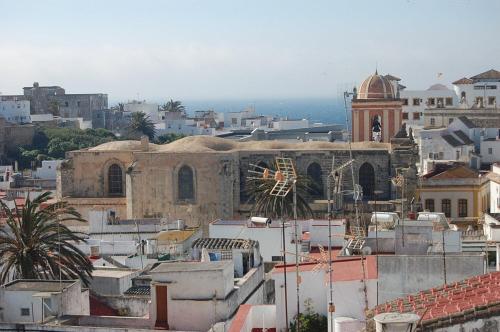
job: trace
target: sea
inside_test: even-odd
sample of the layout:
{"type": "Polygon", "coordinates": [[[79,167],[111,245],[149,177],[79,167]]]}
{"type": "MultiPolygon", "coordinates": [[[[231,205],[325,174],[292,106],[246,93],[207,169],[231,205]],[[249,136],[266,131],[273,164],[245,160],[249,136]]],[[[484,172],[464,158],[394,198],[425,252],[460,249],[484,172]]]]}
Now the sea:
{"type": "Polygon", "coordinates": [[[346,117],[343,99],[313,98],[285,98],[283,99],[242,99],[184,100],[181,102],[185,106],[188,114],[194,114],[195,111],[212,109],[217,112],[222,112],[224,113],[241,111],[249,107],[254,107],[257,115],[268,115],[280,117],[287,117],[290,119],[309,119],[312,123],[337,124],[345,125],[346,121],[346,117]]]}

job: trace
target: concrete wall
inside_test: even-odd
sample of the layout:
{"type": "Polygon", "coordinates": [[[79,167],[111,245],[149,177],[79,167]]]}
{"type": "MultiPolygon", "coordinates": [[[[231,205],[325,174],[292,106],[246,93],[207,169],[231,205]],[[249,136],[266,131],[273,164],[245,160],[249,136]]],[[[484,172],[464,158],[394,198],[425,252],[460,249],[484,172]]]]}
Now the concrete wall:
{"type": "Polygon", "coordinates": [[[150,296],[133,296],[124,295],[120,296],[105,296],[101,298],[111,307],[115,309],[126,313],[126,316],[133,317],[142,317],[149,314],[150,310],[151,300],[150,296]]]}
{"type": "Polygon", "coordinates": [[[119,295],[123,294],[126,290],[132,286],[132,279],[139,275],[141,271],[113,268],[102,268],[95,271],[106,271],[105,276],[99,275],[96,273],[93,274],[93,278],[90,285],[90,289],[94,292],[100,295],[119,295]],[[113,276],[113,272],[116,272],[116,276],[113,276]]]}
{"type": "MultiPolygon", "coordinates": [[[[423,290],[444,285],[444,262],[443,255],[435,254],[437,255],[420,255],[408,256],[404,255],[384,256],[378,256],[379,294],[379,303],[383,303],[390,300],[423,290]]],[[[448,254],[446,257],[446,279],[447,283],[462,280],[477,275],[483,274],[485,269],[485,260],[482,254],[477,255],[473,254],[448,254]]]]}

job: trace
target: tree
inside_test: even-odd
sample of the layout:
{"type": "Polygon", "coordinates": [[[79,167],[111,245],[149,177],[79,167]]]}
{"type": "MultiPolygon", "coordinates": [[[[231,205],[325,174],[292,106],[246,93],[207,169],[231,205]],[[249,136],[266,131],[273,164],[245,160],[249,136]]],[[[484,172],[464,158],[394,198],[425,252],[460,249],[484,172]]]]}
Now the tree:
{"type": "Polygon", "coordinates": [[[142,134],[148,136],[151,141],[153,140],[155,135],[156,131],[154,124],[150,119],[148,115],[143,112],[134,112],[131,116],[130,122],[127,128],[131,135],[138,134],[142,134]]]}
{"type": "Polygon", "coordinates": [[[0,229],[0,283],[6,283],[11,278],[57,280],[61,274],[62,279],[69,280],[80,279],[87,287],[92,276],[93,266],[85,254],[76,247],[73,243],[84,242],[83,234],[73,232],[62,223],[73,220],[84,221],[78,212],[64,203],[49,203],[52,198],[50,192],[46,192],[32,200],[26,197],[25,204],[22,208],[16,207],[13,212],[4,202],[0,200],[1,210],[7,216],[6,227],[0,229]]]}
{"type": "Polygon", "coordinates": [[[185,108],[182,104],[181,101],[173,101],[173,99],[170,99],[167,103],[162,106],[161,109],[162,111],[171,112],[185,112],[185,108]]]}
{"type": "Polygon", "coordinates": [[[178,134],[170,133],[169,134],[165,134],[158,136],[155,142],[158,144],[164,144],[169,143],[182,138],[186,136],[182,134],[178,134]]]}
{"type": "MultiPolygon", "coordinates": [[[[324,331],[326,332],[328,328],[328,324],[327,317],[314,312],[313,311],[312,302],[310,298],[309,298],[304,301],[305,307],[305,312],[299,314],[300,332],[319,332],[324,331]]],[[[297,331],[296,323],[295,319],[290,325],[290,331],[295,332],[297,331]]]]}
{"type": "MultiPolygon", "coordinates": [[[[286,197],[271,196],[270,193],[276,182],[272,180],[256,179],[249,179],[246,183],[246,192],[248,195],[248,202],[253,202],[252,213],[262,215],[270,218],[293,217],[293,194],[292,189],[286,197]]],[[[305,198],[312,189],[311,189],[314,185],[308,177],[298,176],[296,185],[297,193],[297,216],[301,218],[313,217],[313,212],[305,198]]]]}

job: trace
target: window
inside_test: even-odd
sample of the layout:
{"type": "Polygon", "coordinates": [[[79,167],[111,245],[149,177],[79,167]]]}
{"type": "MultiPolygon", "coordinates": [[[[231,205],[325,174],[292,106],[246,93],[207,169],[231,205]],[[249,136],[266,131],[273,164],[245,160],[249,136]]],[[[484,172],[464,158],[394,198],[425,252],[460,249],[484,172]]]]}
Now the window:
{"type": "Polygon", "coordinates": [[[465,199],[459,199],[458,202],[458,216],[461,217],[467,217],[468,213],[467,212],[467,200],[465,199]]]}
{"type": "Polygon", "coordinates": [[[310,179],[312,182],[311,188],[309,194],[314,198],[319,198],[323,196],[323,188],[322,171],[321,167],[318,163],[314,162],[308,166],[307,171],[307,175],[310,179]]]}
{"type": "Polygon", "coordinates": [[[80,101],[77,101],[77,107],[80,107],[80,101]]]}
{"type": "Polygon", "coordinates": [[[489,147],[491,148],[488,148],[488,154],[491,154],[489,155],[493,154],[493,148],[489,147]]]}
{"type": "Polygon", "coordinates": [[[67,106],[68,108],[69,104],[66,100],[65,105],[66,108],[67,106]]]}
{"type": "Polygon", "coordinates": [[[447,97],[445,100],[445,105],[448,106],[452,106],[453,104],[453,99],[451,97],[447,97]]]}
{"type": "Polygon", "coordinates": [[[456,160],[459,160],[460,158],[460,151],[458,150],[456,150],[456,160]]]}
{"type": "Polygon", "coordinates": [[[363,197],[366,198],[372,198],[374,193],[375,187],[375,172],[372,165],[370,163],[366,162],[360,167],[359,172],[359,185],[362,187],[363,191],[363,197]]]}
{"type": "Polygon", "coordinates": [[[442,159],[440,160],[444,159],[444,152],[439,152],[439,159],[442,159]]]}
{"type": "Polygon", "coordinates": [[[283,261],[283,256],[272,256],[272,261],[274,262],[278,262],[283,261]]]}
{"type": "Polygon", "coordinates": [[[426,199],[425,202],[425,209],[429,211],[430,212],[435,212],[434,199],[426,199]]]}
{"type": "Polygon", "coordinates": [[[430,125],[433,126],[435,125],[435,118],[430,118],[430,125]]]}
{"type": "Polygon", "coordinates": [[[433,152],[429,153],[428,157],[429,159],[433,159],[434,154],[432,153],[433,152]]]}
{"type": "Polygon", "coordinates": [[[427,105],[430,106],[434,106],[435,104],[435,99],[433,98],[428,98],[428,100],[427,105]]]}
{"type": "Polygon", "coordinates": [[[420,99],[418,98],[414,98],[413,101],[413,105],[415,106],[419,106],[420,104],[420,99]]]}
{"type": "Polygon", "coordinates": [[[414,112],[413,115],[413,120],[420,120],[420,112],[414,112]]]}
{"type": "Polygon", "coordinates": [[[483,97],[476,97],[476,106],[480,108],[484,107],[483,106],[483,97]]]}
{"type": "Polygon", "coordinates": [[[239,119],[235,118],[232,118],[231,121],[232,125],[237,125],[237,120],[239,119]]]}
{"type": "Polygon", "coordinates": [[[449,118],[448,121],[449,125],[450,124],[452,123],[454,119],[453,118],[449,118]]]}
{"type": "Polygon", "coordinates": [[[444,102],[443,98],[437,98],[437,107],[439,108],[443,108],[444,106],[444,102]]]}
{"type": "Polygon", "coordinates": [[[443,199],[441,202],[441,209],[443,213],[444,213],[446,217],[450,218],[451,216],[451,200],[449,199],[443,199]]]}
{"type": "Polygon", "coordinates": [[[108,193],[111,195],[122,195],[123,193],[123,176],[121,167],[117,164],[113,164],[109,167],[108,174],[108,193]]]}
{"type": "Polygon", "coordinates": [[[488,105],[492,106],[495,105],[496,101],[496,98],[494,97],[488,97],[488,105]]]}
{"type": "Polygon", "coordinates": [[[28,308],[21,308],[21,316],[30,316],[30,309],[28,308]]]}
{"type": "Polygon", "coordinates": [[[407,98],[403,98],[404,99],[401,99],[403,107],[404,106],[408,106],[408,99],[407,98]]]}
{"type": "Polygon", "coordinates": [[[408,113],[404,112],[403,111],[402,116],[403,120],[408,120],[408,113]]]}
{"type": "Polygon", "coordinates": [[[189,200],[194,200],[194,177],[193,170],[188,166],[184,165],[179,169],[178,176],[178,199],[182,201],[189,200]]]}

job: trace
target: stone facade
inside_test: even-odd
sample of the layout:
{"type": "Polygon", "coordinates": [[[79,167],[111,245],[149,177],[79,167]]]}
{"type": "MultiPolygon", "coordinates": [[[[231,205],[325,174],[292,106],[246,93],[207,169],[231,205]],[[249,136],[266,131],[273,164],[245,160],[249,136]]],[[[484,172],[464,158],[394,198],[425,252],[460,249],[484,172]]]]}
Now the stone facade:
{"type": "MultiPolygon", "coordinates": [[[[179,218],[183,219],[191,226],[203,225],[217,218],[231,218],[245,216],[248,211],[247,197],[245,193],[245,181],[250,175],[248,170],[252,168],[251,164],[263,163],[272,167],[275,156],[289,156],[295,161],[298,174],[306,174],[308,167],[313,163],[320,164],[323,192],[326,193],[326,178],[334,156],[338,164],[349,159],[348,145],[344,143],[315,142],[284,143],[271,141],[238,143],[219,138],[198,136],[185,138],[166,145],[150,144],[146,141],[130,141],[110,142],[94,148],[70,152],[58,171],[57,190],[59,199],[63,197],[85,214],[90,209],[106,209],[114,206],[120,218],[165,217],[170,219],[179,218]],[[109,175],[110,166],[116,164],[122,171],[122,194],[109,194],[110,183],[114,181],[114,186],[121,185],[109,175]],[[183,183],[178,183],[187,170],[187,175],[192,177],[191,197],[180,199],[179,190],[183,190],[183,183]]],[[[394,172],[391,167],[391,144],[373,143],[353,143],[354,170],[356,181],[370,185],[369,191],[379,190],[383,191],[379,199],[390,198],[391,189],[390,178],[394,172]],[[371,175],[360,171],[362,165],[372,171],[371,175]]],[[[344,190],[352,190],[352,182],[349,172],[344,175],[344,190]]]]}
{"type": "Polygon", "coordinates": [[[5,159],[4,154],[12,150],[16,149],[20,146],[28,145],[32,144],[33,139],[35,130],[33,125],[29,124],[21,125],[11,123],[0,117],[0,160],[5,159]]]}
{"type": "Polygon", "coordinates": [[[107,94],[66,94],[65,89],[58,86],[40,86],[36,81],[32,87],[23,87],[24,95],[4,96],[8,100],[30,100],[30,114],[47,114],[49,113],[66,118],[83,118],[83,120],[92,120],[92,113],[99,110],[103,110],[108,108],[108,99],[107,94]]]}

